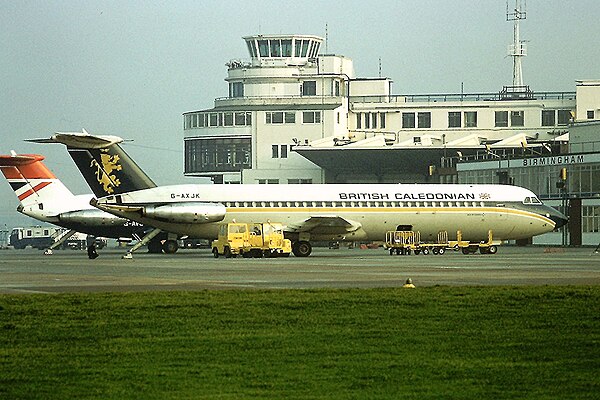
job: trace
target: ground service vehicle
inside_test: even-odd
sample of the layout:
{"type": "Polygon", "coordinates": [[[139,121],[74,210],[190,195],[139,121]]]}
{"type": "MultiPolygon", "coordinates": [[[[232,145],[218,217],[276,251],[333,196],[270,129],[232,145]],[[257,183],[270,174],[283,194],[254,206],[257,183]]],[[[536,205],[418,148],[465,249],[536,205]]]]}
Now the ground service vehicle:
{"type": "Polygon", "coordinates": [[[420,231],[387,231],[386,238],[384,247],[389,250],[390,255],[419,254],[427,255],[430,253],[437,255],[443,255],[447,250],[451,249],[456,251],[461,250],[463,254],[470,254],[474,253],[478,250],[483,254],[495,254],[497,251],[497,247],[493,242],[491,229],[488,233],[488,240],[476,243],[462,240],[462,235],[461,231],[457,231],[456,240],[449,240],[447,231],[442,231],[438,232],[437,241],[433,242],[421,242],[420,231]]]}
{"type": "Polygon", "coordinates": [[[212,251],[215,259],[222,255],[228,258],[240,255],[244,257],[276,257],[280,256],[287,257],[292,251],[290,239],[284,239],[283,232],[283,227],[281,223],[268,223],[229,223],[220,225],[218,238],[212,243],[212,251]]]}
{"type": "Polygon", "coordinates": [[[16,249],[24,249],[28,246],[34,248],[43,249],[48,247],[54,243],[56,237],[61,233],[60,229],[53,227],[32,226],[30,227],[20,227],[12,229],[9,239],[9,244],[13,246],[16,249]]]}

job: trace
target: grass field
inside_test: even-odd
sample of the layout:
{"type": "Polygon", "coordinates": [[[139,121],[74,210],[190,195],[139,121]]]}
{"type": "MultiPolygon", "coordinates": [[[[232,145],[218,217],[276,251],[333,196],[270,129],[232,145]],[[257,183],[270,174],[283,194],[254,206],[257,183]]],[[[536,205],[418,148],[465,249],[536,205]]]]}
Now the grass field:
{"type": "Polygon", "coordinates": [[[300,398],[515,399],[599,399],[600,395],[600,287],[525,287],[465,288],[433,287],[412,289],[169,292],[101,294],[77,294],[0,296],[0,399],[133,398],[140,399],[189,398],[300,398]]]}

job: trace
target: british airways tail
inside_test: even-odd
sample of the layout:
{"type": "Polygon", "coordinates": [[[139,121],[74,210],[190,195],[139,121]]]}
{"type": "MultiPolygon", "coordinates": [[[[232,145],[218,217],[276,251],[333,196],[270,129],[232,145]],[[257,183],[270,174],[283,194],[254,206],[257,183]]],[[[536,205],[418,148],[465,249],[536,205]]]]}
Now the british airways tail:
{"type": "Polygon", "coordinates": [[[24,154],[18,155],[12,151],[12,155],[0,155],[0,168],[20,202],[19,211],[31,216],[46,218],[51,216],[57,212],[52,206],[56,204],[63,204],[68,203],[76,197],[46,166],[43,162],[44,157],[36,154],[24,154]]]}
{"type": "Polygon", "coordinates": [[[48,139],[33,139],[27,141],[39,143],[61,143],[67,146],[68,151],[96,197],[100,197],[156,187],[155,183],[140,168],[119,145],[124,139],[113,136],[102,136],[90,135],[84,129],[83,132],[65,133],[58,132],[48,139]]]}

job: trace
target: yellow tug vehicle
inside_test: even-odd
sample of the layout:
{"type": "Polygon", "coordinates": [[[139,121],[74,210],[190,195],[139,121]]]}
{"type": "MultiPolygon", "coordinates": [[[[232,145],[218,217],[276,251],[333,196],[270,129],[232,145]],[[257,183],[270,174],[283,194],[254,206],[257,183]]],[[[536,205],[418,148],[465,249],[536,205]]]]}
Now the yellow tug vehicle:
{"type": "Polygon", "coordinates": [[[246,258],[252,257],[256,258],[267,257],[288,257],[292,251],[291,241],[284,238],[283,225],[279,223],[268,222],[264,223],[232,223],[220,224],[218,238],[212,242],[212,253],[216,259],[221,255],[227,258],[236,257],[240,255],[246,258]]]}

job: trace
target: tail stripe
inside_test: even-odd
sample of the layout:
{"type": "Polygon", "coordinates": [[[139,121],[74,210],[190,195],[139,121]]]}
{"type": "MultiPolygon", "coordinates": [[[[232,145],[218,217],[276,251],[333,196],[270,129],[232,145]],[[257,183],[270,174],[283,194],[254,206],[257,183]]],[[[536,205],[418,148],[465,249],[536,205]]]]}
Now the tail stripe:
{"type": "Polygon", "coordinates": [[[30,189],[23,193],[18,196],[19,200],[21,201],[25,199],[34,193],[38,192],[39,191],[43,188],[51,184],[53,182],[43,182],[30,189]]]}
{"type": "Polygon", "coordinates": [[[27,182],[21,181],[16,182],[14,181],[10,181],[9,183],[12,189],[16,192],[23,187],[27,185],[27,182]]]}

